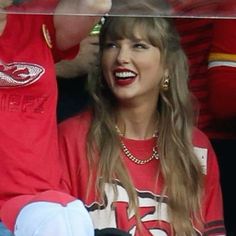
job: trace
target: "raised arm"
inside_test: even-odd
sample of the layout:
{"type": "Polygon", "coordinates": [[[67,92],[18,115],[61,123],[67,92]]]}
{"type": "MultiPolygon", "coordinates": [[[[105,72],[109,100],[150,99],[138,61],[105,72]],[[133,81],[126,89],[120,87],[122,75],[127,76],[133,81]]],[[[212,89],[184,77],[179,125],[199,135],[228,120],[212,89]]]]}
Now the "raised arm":
{"type": "Polygon", "coordinates": [[[112,0],[61,0],[58,5],[55,11],[54,22],[56,33],[57,45],[61,50],[65,50],[69,48],[74,46],[88,35],[95,23],[99,21],[99,19],[111,9],[112,0]]]}

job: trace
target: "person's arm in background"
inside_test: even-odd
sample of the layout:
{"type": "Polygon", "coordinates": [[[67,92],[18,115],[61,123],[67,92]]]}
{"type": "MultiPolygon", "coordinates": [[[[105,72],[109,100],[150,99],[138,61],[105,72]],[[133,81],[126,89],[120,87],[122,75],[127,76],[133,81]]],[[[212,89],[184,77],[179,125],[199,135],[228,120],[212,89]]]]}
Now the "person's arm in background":
{"type": "Polygon", "coordinates": [[[58,122],[60,122],[65,119],[81,111],[87,106],[89,98],[87,88],[86,90],[87,77],[90,71],[94,70],[98,63],[98,53],[99,49],[98,42],[98,35],[90,35],[81,41],[80,46],[79,52],[75,58],[71,60],[63,60],[56,64],[56,68],[58,88],[59,93],[57,110],[58,122]]]}
{"type": "Polygon", "coordinates": [[[98,44],[98,36],[96,35],[89,35],[80,42],[80,48],[79,52],[75,58],[71,60],[63,60],[56,64],[56,72],[58,77],[65,79],[69,79],[76,78],[87,75],[92,69],[97,66],[97,58],[99,49],[98,44]]]}
{"type": "Polygon", "coordinates": [[[231,120],[236,118],[236,103],[235,105],[236,97],[236,19],[216,19],[214,25],[214,29],[211,52],[209,56],[208,75],[209,97],[209,107],[212,113],[216,119],[220,119],[231,120]]]}
{"type": "Polygon", "coordinates": [[[65,50],[74,46],[88,35],[95,23],[97,23],[102,16],[107,13],[111,9],[112,1],[110,0],[61,0],[58,4],[55,11],[54,19],[54,23],[56,31],[56,38],[58,47],[62,50],[65,50]]]}

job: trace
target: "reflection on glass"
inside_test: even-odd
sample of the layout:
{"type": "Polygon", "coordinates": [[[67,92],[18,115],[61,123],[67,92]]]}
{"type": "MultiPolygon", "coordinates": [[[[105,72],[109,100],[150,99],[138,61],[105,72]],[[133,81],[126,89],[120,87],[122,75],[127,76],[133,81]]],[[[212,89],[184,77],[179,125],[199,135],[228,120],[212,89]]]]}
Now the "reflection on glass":
{"type": "MultiPolygon", "coordinates": [[[[124,16],[124,15],[137,16],[155,16],[178,17],[195,17],[230,18],[236,18],[236,0],[113,0],[113,5],[111,11],[107,14],[111,15],[124,16]],[[230,6],[230,8],[218,8],[219,3],[223,3],[230,6]],[[145,6],[145,12],[140,5],[145,6]]],[[[53,14],[55,7],[55,0],[13,0],[14,5],[6,9],[0,8],[0,12],[7,11],[10,13],[32,13],[53,14]]],[[[81,13],[75,13],[73,8],[71,11],[67,11],[65,12],[61,11],[60,14],[87,15],[92,15],[89,11],[81,13]]],[[[70,0],[75,2],[79,0],[77,0],[70,0]]]]}

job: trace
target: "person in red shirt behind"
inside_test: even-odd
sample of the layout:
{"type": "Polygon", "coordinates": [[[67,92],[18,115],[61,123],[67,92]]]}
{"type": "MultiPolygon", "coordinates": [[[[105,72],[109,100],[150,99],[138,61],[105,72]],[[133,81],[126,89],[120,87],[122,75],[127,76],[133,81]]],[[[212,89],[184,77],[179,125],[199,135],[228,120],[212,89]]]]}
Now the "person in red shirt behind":
{"type": "Polygon", "coordinates": [[[57,86],[54,65],[55,61],[66,58],[70,59],[77,54],[80,41],[88,34],[95,23],[100,19],[100,15],[109,11],[111,4],[110,0],[75,1],[71,0],[62,0],[58,2],[54,0],[28,0],[15,4],[10,0],[0,0],[1,11],[0,16],[0,164],[0,220],[1,218],[1,206],[10,199],[25,194],[33,194],[52,189],[59,189],[61,171],[58,159],[57,132],[56,107],[57,101],[57,86]],[[35,5],[45,9],[55,9],[55,14],[26,14],[31,12],[35,5]],[[61,15],[65,13],[87,13],[99,16],[77,16],[61,15]],[[15,14],[11,12],[18,12],[21,14],[15,14]]]}

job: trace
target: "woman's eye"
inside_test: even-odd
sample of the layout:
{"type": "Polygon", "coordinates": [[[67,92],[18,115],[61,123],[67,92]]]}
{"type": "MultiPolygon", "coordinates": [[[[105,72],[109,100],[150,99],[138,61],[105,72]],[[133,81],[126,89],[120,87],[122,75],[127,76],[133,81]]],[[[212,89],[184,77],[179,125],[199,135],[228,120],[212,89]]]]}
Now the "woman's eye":
{"type": "Polygon", "coordinates": [[[134,48],[141,49],[147,49],[148,47],[149,46],[143,43],[135,43],[134,46],[134,48]]]}
{"type": "Polygon", "coordinates": [[[112,42],[107,42],[106,44],[105,42],[104,48],[108,48],[106,49],[111,48],[116,48],[117,47],[116,43],[112,42]]]}

